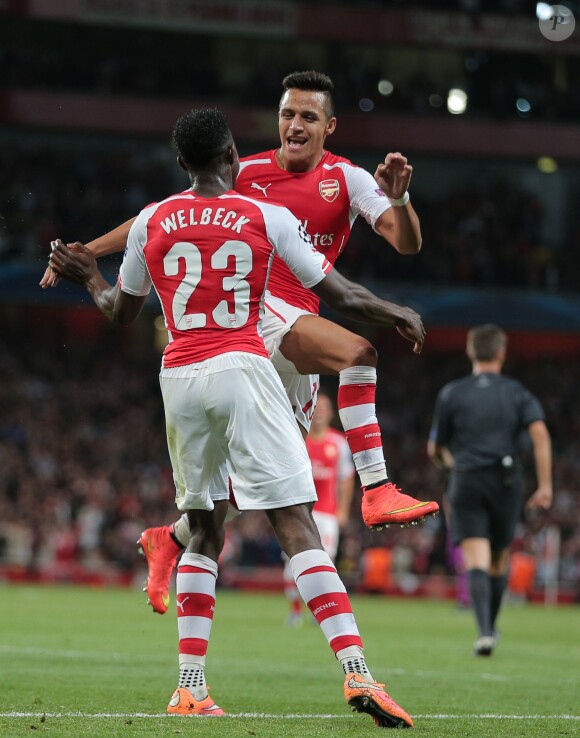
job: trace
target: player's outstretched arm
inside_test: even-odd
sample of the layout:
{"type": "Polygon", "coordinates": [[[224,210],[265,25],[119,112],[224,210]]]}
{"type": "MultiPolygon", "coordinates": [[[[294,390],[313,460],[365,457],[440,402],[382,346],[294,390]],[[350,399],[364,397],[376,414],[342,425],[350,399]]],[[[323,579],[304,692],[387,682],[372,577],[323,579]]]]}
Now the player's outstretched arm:
{"type": "Polygon", "coordinates": [[[86,244],[85,247],[91,251],[97,259],[98,258],[115,253],[123,252],[126,246],[129,232],[136,218],[135,217],[116,227],[116,228],[86,244]]]}
{"type": "MultiPolygon", "coordinates": [[[[96,258],[115,253],[123,252],[126,246],[128,234],[135,219],[134,217],[114,229],[86,244],[85,247],[91,251],[96,258]]],[[[55,287],[59,281],[59,277],[49,265],[46,270],[39,284],[44,290],[48,287],[55,287]]]]}
{"type": "Polygon", "coordinates": [[[67,246],[58,238],[51,243],[52,251],[49,261],[50,267],[58,276],[85,287],[99,309],[110,321],[125,325],[131,323],[140,313],[145,301],[146,296],[135,296],[122,292],[117,285],[110,285],[103,277],[98,268],[94,253],[85,246],[78,242],[67,246]]]}
{"type": "Polygon", "coordinates": [[[378,165],[374,175],[376,182],[390,200],[392,207],[386,210],[378,219],[375,224],[375,229],[380,235],[391,243],[400,254],[417,254],[421,250],[422,240],[419,220],[407,195],[413,169],[404,156],[399,152],[387,154],[384,162],[378,165]]]}
{"type": "Polygon", "coordinates": [[[352,319],[372,324],[395,327],[402,337],[414,343],[414,352],[420,354],[426,334],[420,315],[410,308],[397,305],[379,298],[361,285],[348,280],[335,269],[331,269],[323,280],[311,288],[324,302],[342,314],[352,319]]]}

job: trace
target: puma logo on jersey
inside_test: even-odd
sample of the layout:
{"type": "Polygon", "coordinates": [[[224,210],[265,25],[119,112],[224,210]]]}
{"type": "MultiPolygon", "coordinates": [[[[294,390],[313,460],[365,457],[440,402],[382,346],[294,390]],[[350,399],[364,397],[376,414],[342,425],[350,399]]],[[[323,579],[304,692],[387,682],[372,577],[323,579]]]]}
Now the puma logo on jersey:
{"type": "Polygon", "coordinates": [[[251,188],[260,190],[263,194],[266,199],[267,196],[267,188],[271,187],[271,182],[264,187],[255,182],[252,182],[251,187],[251,188]]]}

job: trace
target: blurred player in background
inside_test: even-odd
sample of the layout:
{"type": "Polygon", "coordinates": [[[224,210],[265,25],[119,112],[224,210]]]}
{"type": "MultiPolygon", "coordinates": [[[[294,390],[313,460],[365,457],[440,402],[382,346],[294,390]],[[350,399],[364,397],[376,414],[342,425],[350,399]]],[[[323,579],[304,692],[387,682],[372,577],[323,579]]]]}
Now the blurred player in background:
{"type": "Polygon", "coordinates": [[[506,585],[510,548],[523,503],[524,479],[517,458],[522,432],[527,431],[532,441],[538,487],[528,502],[529,507],[549,508],[552,500],[552,475],[551,442],[543,410],[538,400],[518,381],[501,374],[507,351],[507,336],[499,326],[488,324],[473,328],[468,332],[466,350],[472,365],[472,374],[443,386],[438,396],[428,447],[429,456],[436,465],[451,471],[448,488],[451,533],[454,545],[460,545],[467,574],[470,597],[480,634],[474,645],[474,655],[490,657],[497,643],[496,623],[506,585]]]}
{"type": "MultiPolygon", "coordinates": [[[[413,169],[401,153],[389,153],[373,175],[324,149],[325,139],[336,130],[332,80],[318,71],[296,72],[285,78],[278,112],[281,147],[242,159],[235,190],[264,202],[285,205],[301,222],[316,248],[333,264],[346,245],[355,218],[360,215],[401,254],[416,254],[421,248],[420,224],[407,193],[413,169]]],[[[388,479],[381,434],[375,408],[377,351],[366,339],[318,316],[319,298],[300,284],[280,258],[275,258],[271,269],[263,327],[265,343],[271,359],[281,378],[304,436],[308,432],[321,374],[339,375],[338,412],[363,489],[362,514],[366,526],[378,529],[391,524],[407,524],[438,512],[439,506],[435,501],[420,501],[403,493],[388,479]]],[[[177,558],[189,540],[187,515],[170,526],[147,529],[138,541],[148,560],[149,573],[146,588],[152,608],[161,614],[167,611],[169,580],[177,558]]],[[[130,221],[87,245],[97,257],[125,250],[130,221]]],[[[41,286],[51,284],[50,275],[44,275],[41,286]]]]}
{"type": "Polygon", "coordinates": [[[54,241],[50,263],[57,273],[84,284],[99,308],[112,320],[126,325],[137,317],[153,284],[161,300],[170,340],[164,352],[160,381],[166,416],[167,440],[173,469],[178,509],[188,514],[191,536],[178,568],[177,585],[180,672],[179,685],[169,702],[168,713],[218,716],[224,714],[209,696],[205,678],[205,661],[215,606],[217,562],[223,547],[230,477],[239,509],[264,509],[288,558],[299,591],[320,625],[345,673],[344,695],[353,709],[369,713],[380,727],[412,727],[412,720],[371,677],[363,655],[362,644],[348,595],[328,554],[324,551],[310,510],[316,495],[309,458],[282,384],[269,359],[260,328],[266,286],[274,251],[286,261],[294,276],[340,312],[382,325],[394,325],[420,348],[425,335],[421,320],[414,311],[379,300],[371,292],[343,278],[311,244],[300,223],[287,209],[239,196],[233,189],[240,161],[224,116],[217,110],[201,109],[178,119],[173,136],[181,165],[189,174],[191,189],[144,208],[132,226],[117,284],[112,288],[101,276],[92,253],[79,243],[69,247],[54,241]]]}
{"type": "MultiPolygon", "coordinates": [[[[309,433],[306,439],[306,448],[311,461],[314,481],[318,499],[313,508],[313,518],[320,534],[322,545],[334,563],[338,550],[339,532],[348,522],[353,495],[355,471],[349,447],[344,435],[331,426],[334,415],[334,408],[330,397],[324,390],[319,390],[316,407],[313,414],[309,433]]],[[[284,592],[290,604],[290,612],[286,623],[292,626],[300,625],[303,621],[301,598],[293,577],[289,562],[286,561],[284,569],[284,592]]]]}

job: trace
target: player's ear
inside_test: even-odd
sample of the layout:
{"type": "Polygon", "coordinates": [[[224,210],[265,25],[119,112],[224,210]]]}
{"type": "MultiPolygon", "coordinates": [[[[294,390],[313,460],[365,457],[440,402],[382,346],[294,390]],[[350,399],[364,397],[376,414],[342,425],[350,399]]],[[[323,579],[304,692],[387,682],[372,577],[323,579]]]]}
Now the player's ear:
{"type": "Polygon", "coordinates": [[[332,116],[334,117],[329,118],[326,125],[325,131],[325,135],[330,135],[335,131],[336,127],[336,121],[337,123],[336,117],[332,116]]]}
{"type": "Polygon", "coordinates": [[[178,156],[177,158],[177,162],[180,167],[181,168],[185,171],[188,172],[187,167],[181,156],[178,156]]]}

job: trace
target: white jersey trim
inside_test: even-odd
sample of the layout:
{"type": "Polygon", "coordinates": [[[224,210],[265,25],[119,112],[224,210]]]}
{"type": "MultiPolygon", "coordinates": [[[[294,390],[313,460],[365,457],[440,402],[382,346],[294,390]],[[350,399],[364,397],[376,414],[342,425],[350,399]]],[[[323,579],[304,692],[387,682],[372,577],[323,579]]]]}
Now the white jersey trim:
{"type": "Polygon", "coordinates": [[[240,172],[242,172],[247,166],[256,165],[271,164],[271,158],[259,158],[257,159],[253,159],[240,162],[240,172]]]}

